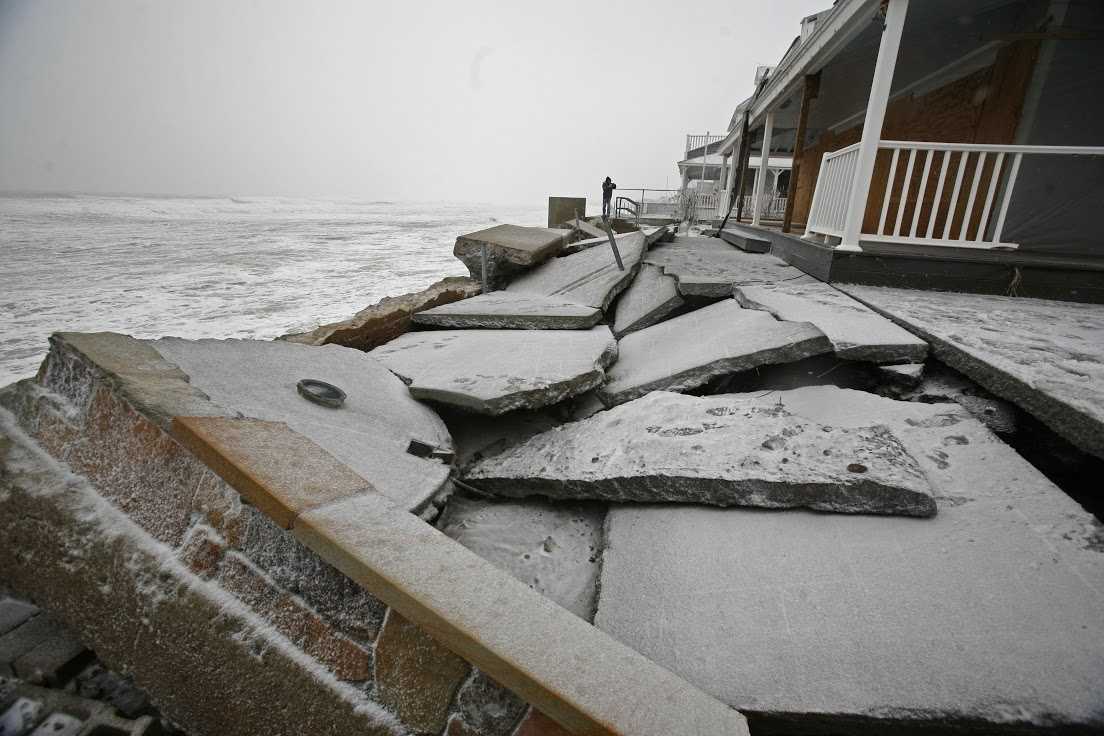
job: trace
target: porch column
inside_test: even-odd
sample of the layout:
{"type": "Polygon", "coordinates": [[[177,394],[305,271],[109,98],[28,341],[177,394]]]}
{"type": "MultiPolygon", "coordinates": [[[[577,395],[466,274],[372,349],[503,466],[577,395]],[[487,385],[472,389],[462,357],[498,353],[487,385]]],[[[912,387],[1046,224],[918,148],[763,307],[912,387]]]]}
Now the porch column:
{"type": "Polygon", "coordinates": [[[774,116],[774,112],[768,112],[765,118],[764,133],[761,148],[761,158],[755,181],[755,190],[753,200],[754,212],[751,225],[758,226],[760,222],[762,209],[762,197],[765,185],[769,159],[774,116]]]}
{"type": "Polygon", "coordinates": [[[860,252],[859,240],[878,149],[909,0],[886,0],[886,17],[880,44],[859,147],[852,188],[850,193],[841,242],[837,249],[845,251],[860,252]]]}
{"type": "Polygon", "coordinates": [[[732,150],[730,153],[729,164],[726,170],[726,178],[724,188],[728,198],[735,196],[733,189],[735,181],[735,175],[737,166],[735,165],[736,151],[732,150]]]}

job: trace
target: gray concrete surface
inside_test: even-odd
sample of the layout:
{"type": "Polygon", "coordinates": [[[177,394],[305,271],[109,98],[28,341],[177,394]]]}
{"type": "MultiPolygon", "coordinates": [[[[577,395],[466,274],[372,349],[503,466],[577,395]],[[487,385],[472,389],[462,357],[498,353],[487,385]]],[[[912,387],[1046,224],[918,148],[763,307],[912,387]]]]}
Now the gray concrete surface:
{"type": "Polygon", "coordinates": [[[656,392],[583,420],[550,430],[470,467],[463,480],[484,492],[506,496],[546,496],[552,498],[612,501],[694,503],[722,506],[754,506],[768,508],[807,508],[835,512],[930,516],[937,512],[929,484],[916,462],[886,426],[836,427],[794,415],[783,406],[762,404],[743,394],[694,397],[664,392],[656,392]]]}
{"type": "Polygon", "coordinates": [[[431,400],[485,414],[501,414],[510,410],[550,405],[600,385],[605,379],[605,369],[617,356],[617,344],[607,326],[599,326],[588,330],[440,330],[408,333],[371,352],[371,356],[408,382],[411,394],[416,398],[431,400]]]}
{"type": "Polygon", "coordinates": [[[773,284],[743,285],[735,287],[735,298],[744,307],[764,310],[782,320],[812,323],[825,334],[832,343],[835,352],[840,358],[881,363],[921,363],[926,357],[928,348],[924,341],[830,285],[819,281],[798,280],[773,284]]]}
{"type": "Polygon", "coordinates": [[[683,298],[678,293],[677,282],[673,277],[665,275],[659,267],[644,263],[641,267],[631,285],[622,293],[615,306],[614,334],[620,337],[626,334],[652,325],[661,321],[684,304],[683,298]]]}
{"type": "Polygon", "coordinates": [[[840,288],[928,341],[935,356],[996,395],[1013,402],[1085,452],[1104,458],[1104,305],[1051,301],[1037,299],[911,290],[882,287],[844,285],[840,288]]]}
{"type": "Polygon", "coordinates": [[[511,275],[524,271],[554,256],[570,238],[572,232],[558,229],[501,224],[479,231],[459,236],[455,243],[453,254],[466,265],[473,279],[480,280],[482,275],[482,254],[485,246],[487,255],[487,274],[490,285],[497,288],[505,284],[511,275]]]}
{"type": "Polygon", "coordinates": [[[335,346],[311,347],[278,341],[224,340],[189,340],[166,338],[147,343],[188,375],[191,385],[209,396],[218,405],[252,418],[283,422],[314,441],[394,501],[410,509],[420,508],[447,483],[448,467],[436,461],[416,457],[405,452],[410,441],[416,439],[441,448],[452,448],[446,425],[429,409],[412,398],[401,380],[373,358],[357,350],[335,346]],[[342,388],[348,395],[344,406],[337,410],[313,404],[296,393],[296,383],[303,378],[321,379],[342,388]]]}
{"type": "Polygon", "coordinates": [[[731,705],[745,710],[754,724],[799,724],[808,732],[914,733],[970,728],[979,733],[1019,733],[1026,727],[1094,733],[1104,726],[1104,531],[1098,522],[960,407],[895,401],[856,391],[814,387],[748,398],[767,408],[780,402],[793,414],[840,428],[886,423],[916,458],[936,490],[940,514],[924,519],[662,506],[614,506],[609,513],[596,625],[731,705]]]}
{"type": "Polygon", "coordinates": [[[433,308],[413,315],[413,321],[418,324],[440,327],[457,328],[509,329],[590,329],[602,319],[602,310],[556,297],[549,297],[505,291],[498,291],[433,308]]]}
{"type": "Polygon", "coordinates": [[[645,262],[662,267],[665,273],[676,278],[679,283],[679,290],[682,295],[720,299],[731,296],[733,286],[756,283],[773,283],[788,280],[811,280],[803,272],[770,255],[746,253],[716,238],[676,236],[672,242],[658,246],[645,256],[645,262]]]}
{"type": "Polygon", "coordinates": [[[819,330],[807,323],[783,322],[762,311],[741,308],[734,299],[730,298],[627,335],[619,341],[619,360],[609,372],[609,380],[600,390],[600,396],[607,405],[622,403],[654,390],[684,391],[703,385],[713,378],[767,364],[790,362],[831,351],[831,343],[819,330]]]}
{"type": "Polygon", "coordinates": [[[632,280],[645,248],[645,235],[635,232],[616,238],[625,269],[619,270],[609,247],[596,247],[552,260],[511,282],[506,291],[514,293],[533,294],[559,298],[601,309],[605,311],[613,300],[632,280]]]}

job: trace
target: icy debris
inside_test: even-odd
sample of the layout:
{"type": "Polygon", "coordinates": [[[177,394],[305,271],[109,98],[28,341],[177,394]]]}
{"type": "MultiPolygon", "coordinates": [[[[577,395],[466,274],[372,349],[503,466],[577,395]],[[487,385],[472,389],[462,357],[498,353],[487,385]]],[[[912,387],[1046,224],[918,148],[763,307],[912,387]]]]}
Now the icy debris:
{"type": "Polygon", "coordinates": [[[542,495],[554,498],[649,502],[689,502],[725,506],[736,505],[775,508],[805,507],[824,511],[930,516],[937,512],[931,489],[916,461],[885,426],[836,427],[795,416],[782,405],[764,406],[745,395],[694,397],[655,391],[646,397],[536,436],[522,444],[473,465],[464,475],[465,482],[484,492],[515,497],[542,495]]]}
{"type": "Polygon", "coordinates": [[[562,298],[500,291],[455,302],[418,313],[413,316],[414,323],[437,327],[499,329],[590,329],[602,319],[602,312],[596,308],[578,304],[562,298]]]}
{"type": "Polygon", "coordinates": [[[535,408],[556,403],[600,385],[605,379],[605,369],[617,356],[617,344],[607,327],[600,326],[587,330],[449,330],[408,333],[373,351],[370,355],[408,382],[411,394],[416,398],[435,401],[480,413],[496,415],[520,408],[535,408]]]}
{"type": "Polygon", "coordinates": [[[730,298],[627,335],[619,341],[619,360],[609,372],[609,381],[599,390],[606,405],[622,403],[654,390],[686,391],[703,385],[713,378],[767,364],[790,362],[831,351],[831,342],[811,324],[779,321],[765,312],[744,309],[730,298]]]}
{"type": "Polygon", "coordinates": [[[596,585],[605,508],[594,504],[555,504],[538,500],[505,501],[494,499],[477,499],[453,496],[437,524],[443,532],[477,554],[581,618],[591,621],[596,605],[596,585]]]}
{"type": "Polygon", "coordinates": [[[767,311],[781,320],[811,323],[823,332],[832,343],[835,353],[841,358],[879,363],[923,362],[927,354],[927,343],[830,285],[822,282],[798,280],[773,284],[742,285],[735,288],[735,297],[742,307],[767,311]]]}

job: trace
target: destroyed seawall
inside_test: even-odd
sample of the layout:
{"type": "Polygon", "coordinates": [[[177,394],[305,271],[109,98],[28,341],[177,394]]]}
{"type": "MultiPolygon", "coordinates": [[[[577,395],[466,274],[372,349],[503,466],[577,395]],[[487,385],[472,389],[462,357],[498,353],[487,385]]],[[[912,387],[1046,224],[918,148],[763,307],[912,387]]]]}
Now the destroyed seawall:
{"type": "Polygon", "coordinates": [[[401,733],[449,736],[556,736],[564,734],[741,734],[781,732],[1094,732],[1104,725],[1098,682],[1104,674],[1103,572],[1099,524],[989,430],[995,398],[949,390],[926,404],[944,368],[927,358],[927,342],[864,305],[769,255],[743,252],[720,241],[623,226],[615,238],[626,269],[615,266],[607,242],[572,234],[566,247],[502,272],[505,288],[481,296],[480,272],[367,308],[351,320],[278,341],[138,340],[119,334],[56,334],[39,376],[0,390],[0,533],[15,541],[0,548],[12,588],[46,602],[110,661],[153,692],[164,713],[196,733],[401,733]],[[308,376],[338,384],[349,396],[340,410],[318,407],[295,395],[295,380],[308,376]],[[410,455],[411,439],[432,448],[434,455],[410,455]]]}

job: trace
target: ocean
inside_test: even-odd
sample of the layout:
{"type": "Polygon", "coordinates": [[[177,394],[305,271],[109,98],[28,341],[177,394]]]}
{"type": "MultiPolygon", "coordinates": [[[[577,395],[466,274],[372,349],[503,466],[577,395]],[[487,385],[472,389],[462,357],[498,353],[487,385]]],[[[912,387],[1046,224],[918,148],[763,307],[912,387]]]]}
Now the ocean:
{"type": "Polygon", "coordinates": [[[465,267],[451,255],[456,235],[504,222],[528,225],[545,225],[547,204],[512,205],[264,198],[211,198],[57,195],[53,196],[0,196],[0,386],[34,374],[48,348],[47,336],[56,331],[114,331],[145,338],[164,336],[268,339],[345,318],[384,297],[420,289],[447,275],[467,275],[465,267]]]}

